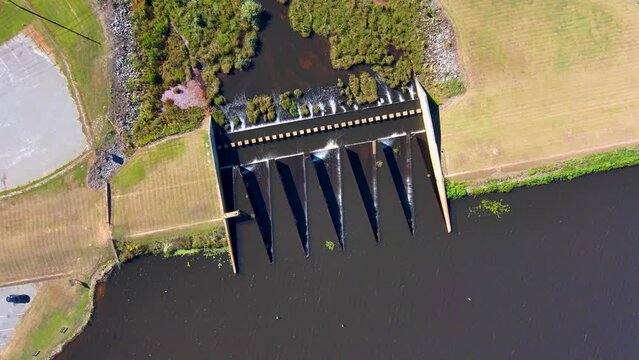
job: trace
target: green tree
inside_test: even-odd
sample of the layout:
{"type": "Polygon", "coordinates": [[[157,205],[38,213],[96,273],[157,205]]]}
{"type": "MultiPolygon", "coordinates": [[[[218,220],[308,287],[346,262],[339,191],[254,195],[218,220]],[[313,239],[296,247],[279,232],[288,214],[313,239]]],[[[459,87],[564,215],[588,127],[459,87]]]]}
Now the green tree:
{"type": "Polygon", "coordinates": [[[262,5],[258,3],[253,0],[246,0],[242,5],[240,9],[241,17],[244,20],[255,26],[259,26],[259,20],[260,16],[263,11],[262,5]]]}

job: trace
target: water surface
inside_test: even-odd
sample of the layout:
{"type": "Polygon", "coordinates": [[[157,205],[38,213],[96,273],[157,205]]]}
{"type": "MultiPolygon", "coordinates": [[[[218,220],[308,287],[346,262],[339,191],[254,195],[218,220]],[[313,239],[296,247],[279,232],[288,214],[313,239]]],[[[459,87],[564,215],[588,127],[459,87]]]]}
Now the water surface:
{"type": "Polygon", "coordinates": [[[416,359],[630,359],[639,352],[639,227],[636,223],[639,167],[584,177],[573,181],[488,196],[492,199],[502,199],[511,206],[511,212],[498,219],[493,216],[468,217],[468,208],[479,203],[479,198],[451,202],[454,233],[447,235],[428,181],[417,180],[424,169],[418,158],[413,158],[415,234],[412,238],[390,172],[379,169],[380,243],[376,242],[351,169],[343,168],[345,252],[326,250],[325,239],[334,237],[331,221],[315,176],[308,176],[310,257],[305,257],[281,183],[273,184],[274,234],[274,263],[270,265],[255,222],[239,224],[241,275],[231,275],[228,263],[220,268],[211,259],[163,259],[149,257],[135,260],[114,273],[106,284],[106,296],[97,302],[95,314],[86,330],[58,359],[416,359]]]}

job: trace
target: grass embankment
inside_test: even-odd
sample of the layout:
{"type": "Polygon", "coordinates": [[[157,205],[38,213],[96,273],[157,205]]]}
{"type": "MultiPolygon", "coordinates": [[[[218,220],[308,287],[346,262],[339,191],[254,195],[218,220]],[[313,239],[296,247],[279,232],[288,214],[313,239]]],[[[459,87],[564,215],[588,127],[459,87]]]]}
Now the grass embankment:
{"type": "Polygon", "coordinates": [[[615,144],[629,144],[639,139],[639,61],[639,42],[639,6],[633,1],[568,0],[539,2],[495,0],[442,0],[444,7],[455,26],[460,51],[467,77],[467,90],[465,94],[441,109],[442,146],[448,175],[458,179],[495,176],[497,172],[506,173],[557,162],[557,156],[584,153],[615,144]]]}
{"type": "Polygon", "coordinates": [[[106,231],[104,198],[102,193],[90,190],[84,185],[88,164],[85,160],[66,173],[48,182],[44,185],[16,196],[0,200],[0,248],[0,283],[51,275],[93,270],[101,259],[109,254],[106,231]]]}
{"type": "Polygon", "coordinates": [[[459,198],[469,195],[478,195],[495,192],[508,192],[515,188],[529,186],[546,184],[557,181],[569,180],[592,173],[607,171],[620,168],[639,165],[639,148],[632,149],[622,149],[610,152],[595,154],[549,166],[534,168],[508,178],[494,179],[467,188],[467,184],[461,182],[447,181],[447,192],[448,198],[453,199],[459,198]]]}
{"type": "MultiPolygon", "coordinates": [[[[5,42],[15,35],[30,23],[33,21],[33,15],[20,9],[8,2],[2,1],[0,4],[0,24],[3,24],[0,27],[0,44],[5,42]]],[[[24,7],[26,3],[22,0],[14,0],[14,2],[24,7]]]]}
{"type": "Polygon", "coordinates": [[[217,181],[212,163],[210,145],[206,129],[200,129],[183,136],[165,141],[139,150],[112,180],[112,211],[113,237],[118,239],[160,234],[176,229],[187,229],[193,226],[213,223],[222,216],[216,189],[217,181]]]}

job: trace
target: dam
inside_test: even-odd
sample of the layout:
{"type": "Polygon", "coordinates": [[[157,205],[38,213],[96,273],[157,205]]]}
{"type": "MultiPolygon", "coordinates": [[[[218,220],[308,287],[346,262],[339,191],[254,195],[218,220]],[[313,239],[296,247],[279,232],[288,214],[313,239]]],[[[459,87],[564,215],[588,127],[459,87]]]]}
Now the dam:
{"type": "Polygon", "coordinates": [[[313,248],[323,244],[309,244],[310,231],[321,232],[327,243],[335,244],[345,250],[348,246],[348,229],[345,223],[342,183],[346,172],[354,177],[366,215],[365,223],[370,227],[372,241],[380,242],[379,218],[380,214],[379,192],[396,192],[410,236],[421,230],[414,220],[413,182],[418,181],[430,183],[439,205],[446,229],[451,232],[450,220],[436,136],[427,95],[422,86],[416,81],[417,95],[403,101],[382,103],[377,106],[338,113],[333,105],[332,113],[295,121],[277,122],[230,132],[212,127],[211,134],[213,154],[233,270],[238,273],[237,254],[238,244],[246,241],[255,242],[257,237],[267,260],[273,263],[277,256],[274,245],[273,220],[279,216],[292,216],[295,224],[289,235],[296,238],[301,256],[310,256],[313,248]],[[309,211],[326,212],[330,220],[331,228],[312,229],[309,225],[309,211]],[[283,191],[289,207],[273,207],[273,191],[283,191]],[[309,203],[310,191],[321,193],[322,203],[309,203]],[[391,179],[392,186],[380,187],[377,181],[381,175],[391,179]],[[254,229],[244,237],[238,229],[248,227],[254,229]]]}

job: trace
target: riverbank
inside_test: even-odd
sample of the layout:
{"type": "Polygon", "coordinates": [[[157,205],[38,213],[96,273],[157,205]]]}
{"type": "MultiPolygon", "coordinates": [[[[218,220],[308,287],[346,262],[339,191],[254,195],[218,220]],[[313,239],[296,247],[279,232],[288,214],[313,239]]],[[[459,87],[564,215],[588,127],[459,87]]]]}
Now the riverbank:
{"type": "Polygon", "coordinates": [[[509,173],[499,177],[465,181],[447,180],[447,195],[449,199],[457,199],[469,195],[479,195],[497,192],[508,192],[516,188],[548,184],[552,182],[570,180],[589,174],[608,171],[626,167],[639,165],[639,146],[628,148],[623,148],[611,151],[596,153],[549,165],[531,168],[527,170],[509,173]]]}

